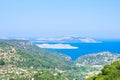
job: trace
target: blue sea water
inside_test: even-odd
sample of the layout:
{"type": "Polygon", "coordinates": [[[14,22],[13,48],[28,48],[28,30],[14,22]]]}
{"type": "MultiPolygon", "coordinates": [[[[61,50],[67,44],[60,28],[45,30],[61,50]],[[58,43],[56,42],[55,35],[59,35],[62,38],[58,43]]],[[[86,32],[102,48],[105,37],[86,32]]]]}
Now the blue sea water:
{"type": "Polygon", "coordinates": [[[120,53],[120,41],[105,41],[107,42],[97,43],[63,43],[65,44],[69,44],[73,46],[80,47],[77,49],[48,49],[50,50],[62,53],[68,55],[74,60],[81,56],[88,54],[101,52],[106,51],[108,51],[114,53],[120,53]]]}

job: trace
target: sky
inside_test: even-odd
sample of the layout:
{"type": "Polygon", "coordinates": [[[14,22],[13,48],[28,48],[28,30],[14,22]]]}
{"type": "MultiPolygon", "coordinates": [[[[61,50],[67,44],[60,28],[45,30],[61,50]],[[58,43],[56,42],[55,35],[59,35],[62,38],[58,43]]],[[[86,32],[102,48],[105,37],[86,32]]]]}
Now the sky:
{"type": "Polygon", "coordinates": [[[12,37],[13,38],[31,38],[50,37],[69,36],[90,37],[96,38],[113,39],[120,39],[120,0],[0,0],[0,38],[12,37]]]}

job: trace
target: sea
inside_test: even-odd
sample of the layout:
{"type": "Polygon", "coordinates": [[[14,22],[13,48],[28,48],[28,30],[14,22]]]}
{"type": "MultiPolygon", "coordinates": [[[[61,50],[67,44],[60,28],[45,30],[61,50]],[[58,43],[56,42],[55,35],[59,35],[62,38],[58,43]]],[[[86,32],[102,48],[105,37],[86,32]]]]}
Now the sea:
{"type": "MultiPolygon", "coordinates": [[[[87,43],[73,42],[61,43],[63,44],[67,44],[78,47],[77,49],[46,49],[49,50],[57,52],[68,55],[69,56],[74,60],[76,60],[78,57],[83,56],[89,54],[97,53],[101,52],[105,52],[105,51],[113,53],[117,53],[120,54],[120,41],[104,41],[100,43],[87,43]]],[[[43,44],[38,42],[37,42],[34,44],[43,44]]],[[[52,44],[54,43],[50,43],[48,44],[52,44]]]]}

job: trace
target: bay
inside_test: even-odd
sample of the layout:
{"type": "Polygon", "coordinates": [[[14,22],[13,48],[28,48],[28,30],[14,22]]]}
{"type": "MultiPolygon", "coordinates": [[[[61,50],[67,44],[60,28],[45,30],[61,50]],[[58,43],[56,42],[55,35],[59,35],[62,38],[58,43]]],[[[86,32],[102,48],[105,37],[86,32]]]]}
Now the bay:
{"type": "MultiPolygon", "coordinates": [[[[75,60],[79,57],[84,55],[89,54],[101,52],[108,51],[114,53],[120,53],[120,41],[105,41],[101,43],[72,43],[74,42],[70,43],[69,42],[65,43],[62,44],[66,44],[70,44],[70,45],[78,47],[78,49],[46,49],[49,50],[54,51],[64,54],[68,55],[74,60],[75,60]]],[[[38,44],[37,42],[36,44],[38,44]]],[[[50,42],[49,44],[51,44],[50,42]]]]}

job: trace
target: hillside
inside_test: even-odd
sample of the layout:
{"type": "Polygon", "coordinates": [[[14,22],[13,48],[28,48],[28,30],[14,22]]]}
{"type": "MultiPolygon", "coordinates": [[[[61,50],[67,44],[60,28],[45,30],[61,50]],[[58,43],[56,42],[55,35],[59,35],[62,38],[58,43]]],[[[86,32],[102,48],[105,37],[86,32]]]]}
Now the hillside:
{"type": "Polygon", "coordinates": [[[67,70],[71,68],[70,64],[71,65],[72,64],[71,59],[70,57],[65,55],[49,51],[45,50],[40,48],[28,41],[20,40],[0,40],[0,60],[2,64],[0,66],[1,67],[0,70],[0,75],[1,73],[0,77],[3,78],[7,78],[12,76],[10,75],[14,75],[12,77],[20,76],[21,75],[25,77],[26,77],[26,76],[30,78],[32,75],[33,77],[33,73],[35,73],[39,72],[39,70],[43,72],[45,71],[54,72],[54,73],[57,72],[67,70]]]}
{"type": "Polygon", "coordinates": [[[90,54],[79,57],[76,61],[72,61],[70,57],[66,55],[64,55],[60,53],[50,51],[42,49],[28,41],[24,40],[0,40],[0,80],[2,79],[7,80],[46,80],[85,80],[87,76],[88,77],[92,75],[96,74],[100,72],[100,68],[101,70],[105,64],[108,64],[116,60],[118,60],[120,59],[120,55],[118,54],[107,52],[105,52],[90,54]]]}
{"type": "MultiPolygon", "coordinates": [[[[24,60],[22,61],[26,62],[18,65],[18,66],[22,66],[22,65],[27,67],[31,67],[32,66],[34,68],[41,67],[45,67],[43,68],[47,67],[47,68],[49,67],[54,68],[56,67],[63,68],[63,66],[67,68],[70,67],[66,65],[69,63],[70,63],[70,59],[71,59],[70,57],[62,54],[60,54],[53,52],[48,51],[40,48],[28,41],[20,40],[0,40],[0,47],[1,51],[3,51],[4,55],[4,57],[12,55],[12,57],[14,57],[16,58],[17,57],[18,61],[24,60]],[[53,64],[54,64],[54,66],[50,66],[53,64]],[[32,64],[27,64],[30,63],[32,64]],[[19,56],[18,58],[17,56],[18,56],[19,56]],[[19,59],[20,57],[21,59],[19,59]]],[[[9,61],[14,61],[12,60],[10,59],[14,59],[14,58],[8,57],[9,61]]],[[[2,54],[2,52],[0,53],[2,54]]],[[[16,63],[15,65],[17,65],[16,63]]]]}
{"type": "Polygon", "coordinates": [[[78,68],[78,71],[82,71],[79,73],[81,74],[87,78],[88,77],[95,74],[99,73],[101,69],[102,69],[105,64],[110,64],[112,62],[120,59],[120,54],[118,54],[107,52],[99,52],[101,53],[97,53],[89,54],[85,55],[78,58],[75,63],[78,68]]]}
{"type": "Polygon", "coordinates": [[[105,65],[103,69],[100,71],[102,72],[87,79],[88,80],[120,80],[120,61],[116,61],[108,65],[105,65]]]}

